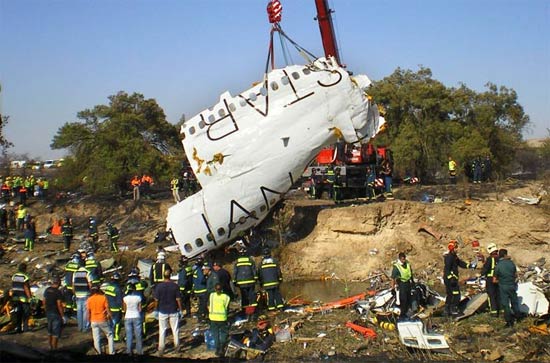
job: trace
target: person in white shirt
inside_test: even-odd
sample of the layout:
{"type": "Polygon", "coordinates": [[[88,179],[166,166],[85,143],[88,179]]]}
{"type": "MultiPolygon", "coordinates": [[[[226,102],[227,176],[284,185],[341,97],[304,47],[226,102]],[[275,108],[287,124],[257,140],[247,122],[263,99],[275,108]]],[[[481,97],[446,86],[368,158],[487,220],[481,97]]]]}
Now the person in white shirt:
{"type": "Polygon", "coordinates": [[[142,340],[142,332],[141,309],[141,296],[136,291],[135,284],[128,284],[128,294],[123,299],[123,306],[125,313],[124,321],[126,334],[126,342],[127,346],[126,353],[132,356],[132,345],[134,337],[136,341],[136,355],[143,355],[142,340]]]}

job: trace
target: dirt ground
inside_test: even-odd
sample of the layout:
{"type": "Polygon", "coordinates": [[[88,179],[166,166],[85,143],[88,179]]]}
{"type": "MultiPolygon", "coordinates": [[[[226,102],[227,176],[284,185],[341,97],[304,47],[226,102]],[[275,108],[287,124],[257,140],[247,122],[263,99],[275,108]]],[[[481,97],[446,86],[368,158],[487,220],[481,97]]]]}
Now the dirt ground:
{"type": "MultiPolygon", "coordinates": [[[[289,241],[277,249],[285,280],[311,280],[368,281],[371,276],[382,276],[382,284],[399,251],[407,252],[417,278],[436,290],[441,291],[442,257],[449,239],[458,239],[460,248],[459,255],[468,261],[476,256],[472,241],[479,241],[482,253],[490,242],[495,242],[501,248],[507,248],[522,273],[538,265],[544,269],[544,262],[550,259],[550,203],[548,199],[549,183],[509,180],[503,182],[477,185],[413,186],[395,188],[395,200],[368,203],[363,200],[352,200],[336,205],[328,200],[308,200],[300,190],[289,193],[282,210],[290,216],[290,226],[284,231],[289,241]],[[539,205],[513,204],[514,197],[532,197],[541,196],[539,205]],[[425,203],[421,201],[425,195],[432,195],[440,203],[425,203]]],[[[529,332],[527,328],[538,321],[533,318],[525,319],[512,330],[503,330],[504,322],[490,317],[485,312],[456,323],[435,314],[429,319],[433,330],[445,335],[452,349],[444,353],[410,351],[400,344],[397,332],[374,327],[378,338],[368,340],[351,332],[344,324],[360,318],[355,309],[342,309],[323,314],[280,313],[269,318],[278,327],[293,323],[298,324],[291,342],[275,343],[264,357],[266,361],[412,361],[441,360],[464,361],[496,360],[503,361],[550,361],[549,337],[529,332]],[[481,333],[473,332],[475,326],[486,326],[492,328],[481,333]]],[[[163,230],[167,209],[173,202],[167,193],[135,203],[126,199],[93,200],[87,196],[72,195],[52,203],[31,202],[29,212],[37,218],[37,230],[41,233],[55,220],[70,215],[73,219],[76,231],[74,250],[78,247],[78,240],[85,237],[88,216],[94,216],[99,220],[102,247],[96,255],[99,260],[114,257],[116,265],[126,272],[141,258],[154,258],[157,247],[171,245],[169,241],[153,243],[156,233],[163,230]],[[120,245],[123,251],[113,255],[106,248],[105,221],[110,221],[121,229],[120,245]]],[[[32,332],[0,335],[0,361],[19,360],[95,361],[90,335],[76,332],[76,322],[71,321],[64,331],[59,352],[54,355],[47,355],[47,339],[42,320],[38,319],[32,332]]],[[[52,271],[62,269],[70,254],[61,254],[62,243],[46,240],[37,242],[34,252],[23,251],[23,244],[18,235],[12,235],[2,243],[5,252],[0,265],[0,288],[5,291],[10,288],[10,278],[21,261],[29,262],[32,282],[45,282],[52,271]]],[[[162,361],[173,359],[211,359],[215,357],[190,333],[196,328],[205,329],[193,319],[188,319],[181,332],[184,343],[180,352],[168,351],[162,361]]],[[[142,360],[156,361],[156,323],[152,322],[145,349],[147,356],[142,360]]],[[[235,254],[222,251],[215,252],[215,257],[225,262],[230,271],[235,254]]],[[[478,276],[478,271],[461,270],[461,279],[478,276]]],[[[173,267],[177,266],[178,253],[170,253],[167,260],[173,267]]],[[[115,361],[127,361],[129,357],[121,355],[111,359],[115,361]]],[[[124,352],[124,343],[117,343],[117,352],[124,352]]],[[[252,327],[254,323],[249,323],[234,331],[252,327]]]]}

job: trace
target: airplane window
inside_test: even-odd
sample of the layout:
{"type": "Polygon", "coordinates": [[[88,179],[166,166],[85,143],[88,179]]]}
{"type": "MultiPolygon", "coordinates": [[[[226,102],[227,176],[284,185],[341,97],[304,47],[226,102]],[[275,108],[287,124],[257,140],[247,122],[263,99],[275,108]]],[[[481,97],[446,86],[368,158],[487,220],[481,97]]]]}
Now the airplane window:
{"type": "Polygon", "coordinates": [[[210,233],[208,233],[206,237],[208,241],[212,242],[214,239],[212,234],[210,233]]]}
{"type": "Polygon", "coordinates": [[[276,199],[272,198],[270,202],[272,206],[273,205],[276,203],[276,199]]]}
{"type": "Polygon", "coordinates": [[[224,117],[225,115],[225,111],[224,109],[220,109],[218,112],[218,113],[220,117],[224,117]]]}
{"type": "Polygon", "coordinates": [[[263,86],[260,90],[260,94],[264,96],[267,96],[267,89],[264,87],[263,86]]]}
{"type": "Polygon", "coordinates": [[[305,74],[303,75],[308,75],[312,72],[311,71],[309,68],[305,68],[301,71],[305,74]]]}
{"type": "Polygon", "coordinates": [[[263,212],[267,211],[266,210],[266,206],[265,205],[261,205],[260,207],[260,211],[263,212]]]}
{"type": "Polygon", "coordinates": [[[298,72],[293,72],[292,75],[293,78],[297,80],[298,78],[299,80],[300,76],[298,72]]]}
{"type": "Polygon", "coordinates": [[[225,233],[225,231],[223,227],[219,227],[221,228],[218,228],[217,232],[219,236],[223,236],[225,233]]]}
{"type": "Polygon", "coordinates": [[[256,217],[257,215],[256,211],[253,211],[250,213],[252,217],[256,217]]]}
{"type": "Polygon", "coordinates": [[[250,99],[248,100],[255,101],[256,101],[257,97],[256,93],[250,93],[248,98],[250,99]]]}
{"type": "Polygon", "coordinates": [[[215,119],[214,115],[210,115],[208,118],[208,120],[211,124],[212,123],[216,120],[215,119]]]}
{"type": "Polygon", "coordinates": [[[181,132],[181,140],[184,140],[186,136],[185,132],[181,132]]]}
{"type": "Polygon", "coordinates": [[[239,103],[241,107],[242,106],[245,106],[246,105],[246,101],[244,99],[240,99],[239,103]]]}
{"type": "Polygon", "coordinates": [[[230,111],[234,112],[235,110],[236,112],[236,106],[232,103],[228,105],[230,106],[229,107],[230,111]]]}
{"type": "Polygon", "coordinates": [[[286,76],[285,76],[281,78],[281,82],[283,85],[287,85],[289,82],[289,78],[286,76]]]}
{"type": "Polygon", "coordinates": [[[203,245],[204,244],[202,239],[201,238],[197,238],[195,241],[196,246],[198,247],[202,247],[203,245]]]}
{"type": "Polygon", "coordinates": [[[187,252],[191,252],[193,248],[192,247],[190,243],[186,243],[184,246],[185,251],[187,252]]]}
{"type": "Polygon", "coordinates": [[[230,222],[229,224],[229,228],[232,230],[235,229],[236,225],[234,222],[230,222]]]}
{"type": "Polygon", "coordinates": [[[242,216],[239,218],[239,223],[242,224],[244,224],[246,221],[246,217],[242,216]]]}
{"type": "Polygon", "coordinates": [[[201,120],[198,125],[200,129],[203,129],[205,126],[206,125],[204,121],[202,120],[201,120]]]}
{"type": "Polygon", "coordinates": [[[189,132],[192,136],[195,132],[196,131],[194,126],[193,126],[189,128],[189,132]]]}
{"type": "Polygon", "coordinates": [[[271,82],[271,89],[274,91],[278,90],[279,87],[277,83],[275,82],[271,82]]]}

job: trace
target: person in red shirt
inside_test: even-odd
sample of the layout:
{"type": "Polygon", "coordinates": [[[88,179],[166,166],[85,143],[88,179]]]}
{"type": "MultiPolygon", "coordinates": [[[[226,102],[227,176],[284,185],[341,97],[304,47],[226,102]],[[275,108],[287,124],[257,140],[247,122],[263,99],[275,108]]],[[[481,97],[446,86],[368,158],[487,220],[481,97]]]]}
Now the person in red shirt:
{"type": "Polygon", "coordinates": [[[91,324],[94,347],[99,354],[101,354],[101,332],[103,332],[107,338],[108,342],[108,354],[114,354],[114,338],[112,328],[110,322],[112,318],[109,308],[107,299],[105,295],[100,289],[98,284],[92,285],[91,294],[86,303],[87,308],[88,320],[91,324]]]}

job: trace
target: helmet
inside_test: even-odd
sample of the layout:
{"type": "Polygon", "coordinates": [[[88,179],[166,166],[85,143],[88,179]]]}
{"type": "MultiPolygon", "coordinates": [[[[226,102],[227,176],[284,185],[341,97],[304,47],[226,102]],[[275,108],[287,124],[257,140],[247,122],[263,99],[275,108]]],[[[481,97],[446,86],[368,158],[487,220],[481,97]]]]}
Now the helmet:
{"type": "Polygon", "coordinates": [[[74,263],[78,263],[80,260],[80,255],[76,253],[71,256],[71,260],[70,261],[74,263]]]}
{"type": "Polygon", "coordinates": [[[88,253],[87,251],[86,258],[89,259],[94,259],[95,257],[94,253],[90,251],[88,253]]]}
{"type": "Polygon", "coordinates": [[[114,272],[111,278],[112,280],[117,281],[121,279],[121,277],[120,273],[116,272],[114,272]]]}
{"type": "Polygon", "coordinates": [[[162,251],[161,251],[157,253],[157,260],[164,260],[166,256],[166,253],[162,251]]]}
{"type": "Polygon", "coordinates": [[[263,251],[263,255],[267,257],[270,256],[271,256],[271,252],[269,248],[265,248],[263,251]]]}
{"type": "Polygon", "coordinates": [[[450,240],[450,241],[448,245],[448,249],[449,251],[453,251],[458,247],[457,245],[457,241],[455,240],[450,240]]]}
{"type": "Polygon", "coordinates": [[[494,252],[498,251],[497,245],[494,243],[492,243],[487,246],[487,252],[490,254],[494,252]]]}
{"type": "Polygon", "coordinates": [[[129,274],[128,273],[128,277],[137,277],[139,276],[139,272],[137,268],[132,268],[129,274]]]}

